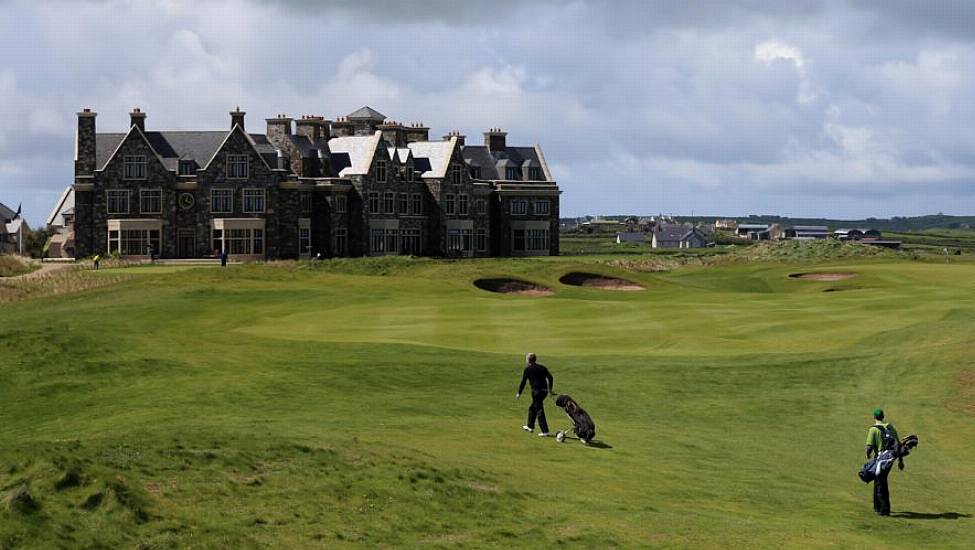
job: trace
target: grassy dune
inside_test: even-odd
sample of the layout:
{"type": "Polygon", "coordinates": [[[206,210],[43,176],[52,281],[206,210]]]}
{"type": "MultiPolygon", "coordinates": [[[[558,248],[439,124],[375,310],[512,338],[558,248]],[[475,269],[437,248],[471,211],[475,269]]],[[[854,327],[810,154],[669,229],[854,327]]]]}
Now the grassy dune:
{"type": "MultiPolygon", "coordinates": [[[[112,286],[3,305],[0,316],[0,548],[117,547],[497,546],[835,548],[968,548],[975,544],[975,462],[967,459],[975,449],[975,351],[975,266],[857,258],[816,265],[769,263],[684,268],[662,273],[622,272],[583,257],[459,262],[362,260],[299,265],[192,269],[142,268],[131,277],[105,270],[90,277],[114,277],[112,286]],[[527,401],[514,401],[523,352],[535,350],[556,376],[556,390],[571,393],[595,417],[602,445],[595,449],[521,433],[527,401]],[[870,409],[882,404],[902,433],[919,433],[922,445],[890,479],[894,517],[881,520],[870,512],[870,488],[856,479],[870,409]],[[559,276],[574,269],[622,275],[648,288],[640,293],[562,286],[559,276]],[[473,278],[506,275],[531,279],[557,291],[541,298],[493,294],[473,288],[473,278]],[[860,276],[842,281],[800,281],[787,276],[798,271],[854,271],[860,276]]],[[[551,403],[547,411],[554,428],[567,423],[551,403]]]]}

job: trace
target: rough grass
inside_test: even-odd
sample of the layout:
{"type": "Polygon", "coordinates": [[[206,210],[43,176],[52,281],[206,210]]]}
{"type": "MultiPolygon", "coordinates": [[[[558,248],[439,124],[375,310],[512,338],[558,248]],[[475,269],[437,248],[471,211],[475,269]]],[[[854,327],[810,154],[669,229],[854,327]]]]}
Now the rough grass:
{"type": "Polygon", "coordinates": [[[16,257],[7,255],[0,255],[0,278],[17,276],[32,272],[36,267],[26,261],[16,257]]]}
{"type": "MultiPolygon", "coordinates": [[[[341,547],[616,547],[883,548],[969,548],[975,540],[975,510],[973,453],[971,328],[975,322],[975,266],[916,263],[885,257],[840,259],[816,266],[779,262],[684,267],[663,272],[628,271],[589,259],[552,258],[447,262],[398,258],[186,269],[144,268],[109,270],[91,276],[124,278],[108,286],[7,303],[0,314],[0,548],[341,547]],[[531,350],[555,372],[556,390],[571,393],[597,422],[601,449],[546,440],[520,432],[527,402],[514,400],[522,353],[531,350]],[[921,445],[890,481],[895,516],[881,521],[870,512],[870,488],[857,480],[869,411],[880,404],[901,432],[920,434],[921,445]],[[546,298],[483,293],[471,284],[475,278],[503,276],[539,281],[556,291],[546,298]],[[646,286],[645,292],[615,293],[558,283],[571,270],[620,276],[646,286]],[[796,281],[790,272],[855,271],[859,277],[843,281],[796,281]]],[[[552,428],[567,424],[549,403],[552,428]]]]}

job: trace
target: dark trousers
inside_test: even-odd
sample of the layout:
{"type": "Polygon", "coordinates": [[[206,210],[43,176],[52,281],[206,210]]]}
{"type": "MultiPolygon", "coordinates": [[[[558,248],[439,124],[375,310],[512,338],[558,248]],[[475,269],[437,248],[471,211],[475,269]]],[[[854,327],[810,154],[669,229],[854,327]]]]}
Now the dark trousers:
{"type": "Polygon", "coordinates": [[[873,506],[874,510],[877,514],[886,516],[890,514],[890,505],[888,481],[890,470],[882,472],[874,481],[873,500],[873,506]]]}
{"type": "Polygon", "coordinates": [[[533,429],[535,425],[536,417],[537,417],[541,432],[545,433],[549,432],[543,404],[547,394],[546,390],[541,392],[532,392],[532,402],[529,408],[527,426],[533,429]]]}

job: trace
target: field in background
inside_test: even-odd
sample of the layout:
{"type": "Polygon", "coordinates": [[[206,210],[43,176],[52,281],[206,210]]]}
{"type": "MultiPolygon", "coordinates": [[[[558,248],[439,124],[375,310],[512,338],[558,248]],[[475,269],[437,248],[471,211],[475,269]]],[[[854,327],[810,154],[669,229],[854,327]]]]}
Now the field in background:
{"type": "MultiPolygon", "coordinates": [[[[714,256],[652,273],[645,255],[444,262],[390,258],[194,269],[130,268],[72,275],[110,284],[58,296],[21,299],[0,309],[0,548],[107,547],[415,546],[745,547],[872,548],[970,547],[975,541],[975,463],[960,459],[975,452],[975,373],[971,331],[975,318],[975,264],[906,261],[896,256],[861,257],[857,248],[796,250],[754,248],[750,263],[714,256]],[[557,391],[570,393],[594,416],[602,444],[596,449],[521,433],[526,400],[514,401],[523,352],[532,350],[554,371],[557,391]],[[901,432],[920,434],[921,445],[891,481],[894,517],[881,521],[870,511],[870,488],[857,479],[870,409],[883,405],[901,432]],[[558,279],[573,269],[621,276],[647,287],[641,293],[563,286],[558,279]],[[554,289],[547,298],[481,292],[470,284],[475,278],[517,276],[554,289]],[[800,271],[856,272],[858,277],[841,281],[799,281],[787,276],[800,271]]],[[[565,428],[564,416],[549,402],[552,427],[565,428]]]]}

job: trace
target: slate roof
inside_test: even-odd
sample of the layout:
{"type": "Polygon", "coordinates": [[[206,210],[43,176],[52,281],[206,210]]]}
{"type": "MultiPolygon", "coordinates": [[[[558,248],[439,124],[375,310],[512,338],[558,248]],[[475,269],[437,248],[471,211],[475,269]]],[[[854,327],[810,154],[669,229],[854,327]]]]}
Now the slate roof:
{"type": "Polygon", "coordinates": [[[506,180],[505,174],[498,170],[500,166],[508,165],[518,168],[530,166],[543,166],[534,147],[508,147],[502,151],[497,151],[492,154],[487,147],[483,146],[464,146],[462,155],[468,165],[480,167],[481,180],[506,180]]]}
{"type": "Polygon", "coordinates": [[[364,106],[349,114],[348,114],[346,118],[351,120],[356,119],[362,119],[373,120],[381,122],[387,118],[386,116],[368,106],[364,106]]]}
{"type": "Polygon", "coordinates": [[[16,212],[8,207],[2,203],[0,203],[0,222],[4,223],[15,218],[16,212]]]}
{"type": "MultiPolygon", "coordinates": [[[[177,171],[179,160],[194,160],[199,167],[205,166],[221,146],[228,135],[228,131],[148,131],[143,133],[149,143],[161,158],[166,169],[177,171]]],[[[97,133],[96,138],[96,169],[103,169],[127,133],[97,133]]],[[[276,149],[267,140],[264,134],[249,134],[252,139],[259,154],[273,167],[276,162],[276,149]]]]}
{"type": "Polygon", "coordinates": [[[456,137],[452,137],[448,141],[426,141],[409,143],[408,147],[413,154],[415,171],[421,171],[421,177],[436,178],[445,178],[448,165],[454,148],[457,142],[456,137]]]}
{"type": "Polygon", "coordinates": [[[682,241],[695,231],[695,228],[680,224],[664,224],[657,227],[654,232],[656,236],[657,241],[664,241],[671,242],[682,241]]]}
{"type": "Polygon", "coordinates": [[[381,132],[377,131],[372,136],[352,136],[333,138],[328,141],[328,146],[331,153],[332,166],[341,178],[350,175],[362,175],[367,174],[382,136],[381,132]]]}
{"type": "Polygon", "coordinates": [[[64,226],[64,214],[68,214],[73,213],[74,207],[74,195],[72,186],[68,186],[64,190],[50,214],[46,223],[49,226],[64,226]]]}

